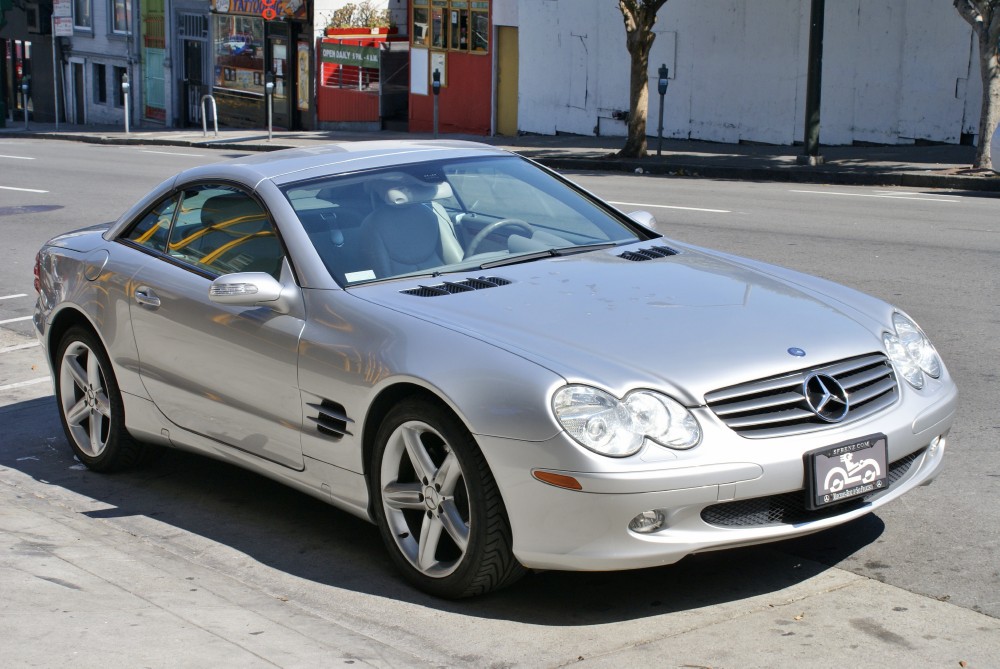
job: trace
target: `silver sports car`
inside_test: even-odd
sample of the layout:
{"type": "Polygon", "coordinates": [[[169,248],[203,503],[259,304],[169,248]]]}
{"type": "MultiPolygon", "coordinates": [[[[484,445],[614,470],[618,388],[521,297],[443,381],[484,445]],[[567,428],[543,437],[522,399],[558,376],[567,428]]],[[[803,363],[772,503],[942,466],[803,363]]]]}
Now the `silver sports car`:
{"type": "Polygon", "coordinates": [[[670,564],[689,554],[803,535],[856,519],[937,475],[956,407],[956,387],[922,330],[899,308],[822,279],[665,239],[648,213],[625,215],[556,174],[497,148],[462,142],[370,142],[272,153],[191,169],[161,184],[116,222],[71,232],[48,242],[37,255],[35,327],[51,364],[62,423],[75,456],[96,472],[140,465],[159,445],[184,448],[255,470],[375,523],[398,569],[419,588],[444,598],[476,595],[510,584],[528,569],[611,570],[670,564]]]}

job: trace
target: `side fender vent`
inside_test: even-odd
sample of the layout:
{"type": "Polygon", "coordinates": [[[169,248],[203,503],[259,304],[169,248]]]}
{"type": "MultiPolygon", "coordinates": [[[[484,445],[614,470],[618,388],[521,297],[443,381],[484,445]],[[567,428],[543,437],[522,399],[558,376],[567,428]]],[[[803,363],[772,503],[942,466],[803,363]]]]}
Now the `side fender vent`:
{"type": "Polygon", "coordinates": [[[630,261],[643,261],[662,258],[677,255],[678,251],[665,246],[654,246],[647,248],[627,251],[619,255],[619,257],[630,261]]]}
{"type": "Polygon", "coordinates": [[[422,297],[432,297],[448,295],[508,285],[512,281],[497,277],[478,277],[455,282],[446,282],[428,286],[422,285],[416,288],[399,291],[404,294],[422,297]]]}
{"type": "Polygon", "coordinates": [[[324,399],[321,404],[308,403],[308,406],[317,413],[306,417],[315,423],[318,431],[322,434],[337,440],[347,436],[353,436],[348,428],[354,421],[346,416],[345,408],[340,404],[324,399]]]}

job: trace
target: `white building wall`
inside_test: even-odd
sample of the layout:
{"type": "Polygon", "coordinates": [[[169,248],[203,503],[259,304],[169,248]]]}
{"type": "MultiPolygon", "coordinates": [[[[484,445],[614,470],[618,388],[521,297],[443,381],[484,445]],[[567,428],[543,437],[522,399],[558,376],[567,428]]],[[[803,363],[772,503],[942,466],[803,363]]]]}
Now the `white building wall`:
{"type": "MultiPolygon", "coordinates": [[[[980,87],[970,28],[949,3],[935,0],[838,0],[826,3],[821,139],[824,144],[877,143],[910,143],[919,139],[954,143],[977,125],[980,87]]],[[[658,104],[655,73],[662,62],[670,68],[670,85],[665,102],[665,136],[727,142],[750,141],[789,145],[803,137],[810,4],[804,0],[671,0],[661,9],[650,61],[649,134],[656,134],[658,104]]],[[[598,0],[520,0],[520,130],[529,132],[593,134],[599,122],[602,135],[625,135],[626,124],[608,119],[612,111],[628,109],[628,58],[623,21],[615,3],[598,0]]]]}

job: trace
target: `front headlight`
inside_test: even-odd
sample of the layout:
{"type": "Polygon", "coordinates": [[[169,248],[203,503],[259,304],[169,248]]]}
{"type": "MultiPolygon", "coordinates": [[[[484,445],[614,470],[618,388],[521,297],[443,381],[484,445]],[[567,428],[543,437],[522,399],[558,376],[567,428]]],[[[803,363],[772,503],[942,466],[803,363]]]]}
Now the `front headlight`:
{"type": "Polygon", "coordinates": [[[940,376],[942,365],[936,350],[918,326],[911,319],[896,311],[893,318],[894,333],[884,332],[883,339],[888,355],[907,382],[915,388],[920,389],[925,385],[924,373],[936,379],[940,376]]]}
{"type": "Polygon", "coordinates": [[[662,394],[646,390],[630,392],[622,401],[604,391],[589,386],[573,385],[560,389],[553,398],[553,409],[559,424],[581,445],[600,454],[615,457],[625,457],[637,452],[647,438],[669,448],[688,449],[698,444],[701,438],[700,427],[692,414],[676,401],[662,394]]]}

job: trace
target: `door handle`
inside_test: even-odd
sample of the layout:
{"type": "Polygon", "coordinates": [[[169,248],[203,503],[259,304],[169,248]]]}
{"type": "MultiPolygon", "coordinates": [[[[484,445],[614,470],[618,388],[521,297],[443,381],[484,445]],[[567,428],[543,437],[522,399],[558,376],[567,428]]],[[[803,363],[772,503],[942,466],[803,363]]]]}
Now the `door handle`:
{"type": "Polygon", "coordinates": [[[159,307],[161,303],[160,299],[155,294],[151,289],[145,286],[141,286],[135,290],[134,295],[136,302],[142,305],[153,307],[159,307]]]}

